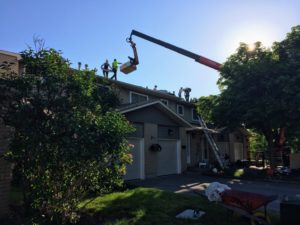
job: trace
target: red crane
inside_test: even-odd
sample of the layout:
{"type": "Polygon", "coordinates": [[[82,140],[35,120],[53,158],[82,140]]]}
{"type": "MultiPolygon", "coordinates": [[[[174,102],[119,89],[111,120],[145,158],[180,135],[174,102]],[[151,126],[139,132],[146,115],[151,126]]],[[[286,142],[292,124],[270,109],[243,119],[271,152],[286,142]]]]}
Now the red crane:
{"type": "Polygon", "coordinates": [[[146,40],[164,47],[183,55],[193,59],[197,62],[204,65],[219,71],[222,64],[219,63],[207,58],[194,53],[181,48],[171,44],[142,33],[135,30],[132,30],[130,37],[126,39],[131,45],[133,49],[134,54],[134,58],[129,57],[130,61],[122,65],[121,66],[121,71],[126,74],[127,74],[135,70],[136,70],[136,66],[139,62],[137,54],[136,47],[135,43],[131,40],[133,35],[141,38],[146,40]]]}

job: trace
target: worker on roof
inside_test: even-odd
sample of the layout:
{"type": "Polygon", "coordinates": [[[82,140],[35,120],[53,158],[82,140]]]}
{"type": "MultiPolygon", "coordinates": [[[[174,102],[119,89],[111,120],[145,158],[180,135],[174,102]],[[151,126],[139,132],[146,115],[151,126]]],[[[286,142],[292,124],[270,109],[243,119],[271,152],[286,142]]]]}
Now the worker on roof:
{"type": "Polygon", "coordinates": [[[184,88],[183,90],[185,94],[185,99],[188,103],[189,102],[190,92],[191,92],[191,88],[184,88]]]}
{"type": "Polygon", "coordinates": [[[106,60],[101,66],[101,68],[103,72],[103,76],[106,78],[108,78],[108,76],[109,72],[113,69],[112,68],[109,63],[107,59],[106,60]]]}
{"type": "Polygon", "coordinates": [[[113,79],[117,80],[117,76],[118,64],[122,64],[123,63],[119,63],[115,58],[112,64],[112,70],[114,74],[111,78],[111,79],[115,78],[113,79]]]}
{"type": "Polygon", "coordinates": [[[178,97],[181,98],[181,95],[183,91],[183,87],[180,87],[178,94],[178,97]]]}

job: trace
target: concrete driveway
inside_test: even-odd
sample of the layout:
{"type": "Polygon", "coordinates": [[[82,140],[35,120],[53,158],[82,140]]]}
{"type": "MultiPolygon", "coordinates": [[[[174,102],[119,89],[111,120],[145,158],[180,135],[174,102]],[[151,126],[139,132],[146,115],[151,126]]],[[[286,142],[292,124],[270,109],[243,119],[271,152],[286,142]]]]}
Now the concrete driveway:
{"type": "Polygon", "coordinates": [[[269,204],[268,209],[273,210],[271,211],[279,212],[281,199],[286,195],[298,195],[300,198],[300,184],[277,183],[273,182],[269,182],[247,181],[236,179],[228,179],[218,178],[203,176],[197,172],[189,172],[182,174],[178,175],[174,175],[162,176],[154,178],[147,179],[143,181],[133,181],[129,182],[139,186],[148,187],[152,187],[176,193],[193,194],[193,190],[203,190],[212,182],[219,182],[227,185],[234,189],[238,190],[258,193],[266,195],[278,195],[278,199],[269,204]]]}

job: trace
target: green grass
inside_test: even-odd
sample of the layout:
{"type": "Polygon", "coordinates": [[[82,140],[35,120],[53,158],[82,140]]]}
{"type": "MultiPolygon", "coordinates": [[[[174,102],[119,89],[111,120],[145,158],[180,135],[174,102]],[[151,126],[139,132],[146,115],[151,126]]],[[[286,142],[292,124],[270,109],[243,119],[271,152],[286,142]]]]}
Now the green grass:
{"type": "Polygon", "coordinates": [[[155,224],[170,225],[197,225],[201,224],[206,225],[228,224],[235,225],[240,225],[249,224],[249,220],[234,214],[234,216],[230,216],[230,220],[227,224],[228,215],[227,212],[224,208],[220,207],[214,203],[211,203],[199,196],[192,196],[172,193],[150,188],[135,188],[137,189],[128,190],[124,192],[119,192],[106,195],[105,196],[87,200],[80,204],[80,210],[91,218],[98,224],[113,225],[151,225],[155,224]],[[206,212],[204,216],[198,220],[179,219],[175,218],[176,215],[186,209],[199,209],[206,212]]]}
{"type": "MultiPolygon", "coordinates": [[[[229,214],[230,219],[228,222],[228,215],[226,210],[215,203],[208,202],[207,200],[199,196],[176,194],[152,188],[137,188],[121,192],[117,192],[100,197],[93,198],[86,200],[79,205],[79,208],[82,214],[82,218],[79,225],[95,224],[112,225],[197,225],[221,225],[225,224],[236,225],[246,225],[250,224],[248,219],[242,217],[236,214],[233,216],[229,214]],[[198,220],[178,219],[174,216],[186,209],[199,209],[206,212],[204,216],[198,220]]],[[[18,188],[12,188],[10,196],[11,204],[22,204],[22,194],[18,188]]],[[[278,223],[279,218],[275,216],[272,217],[272,222],[278,223]]],[[[3,223],[7,225],[11,223],[3,223]]]]}

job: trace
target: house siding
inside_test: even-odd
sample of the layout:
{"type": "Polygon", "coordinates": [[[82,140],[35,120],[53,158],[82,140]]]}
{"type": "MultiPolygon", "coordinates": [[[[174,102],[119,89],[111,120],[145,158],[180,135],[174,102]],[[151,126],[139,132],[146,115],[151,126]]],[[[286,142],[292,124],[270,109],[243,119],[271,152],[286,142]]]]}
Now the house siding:
{"type": "MultiPolygon", "coordinates": [[[[192,109],[196,108],[193,105],[193,104],[185,102],[184,100],[180,100],[179,98],[176,100],[168,99],[169,96],[161,97],[156,96],[139,91],[133,91],[120,87],[119,88],[119,97],[121,104],[130,104],[130,93],[132,92],[148,96],[148,101],[165,100],[169,101],[167,107],[170,109],[182,118],[187,121],[191,123],[197,123],[198,125],[198,122],[193,120],[192,117],[192,109]],[[184,110],[184,114],[183,116],[178,114],[177,111],[177,106],[179,105],[183,106],[184,110]]],[[[173,98],[175,97],[174,95],[173,98]]]]}
{"type": "MultiPolygon", "coordinates": [[[[0,157],[0,217],[8,213],[9,196],[10,188],[10,184],[12,177],[12,164],[0,157]]],[[[8,150],[12,137],[13,139],[14,130],[13,128],[5,125],[2,117],[6,114],[7,110],[5,104],[0,106],[0,156],[4,154],[8,150]]],[[[22,68],[18,60],[17,56],[8,55],[5,53],[0,52],[0,66],[5,60],[9,63],[13,63],[10,68],[12,73],[13,71],[17,75],[21,73],[22,68]]],[[[0,68],[0,73],[7,72],[0,68]]]]}
{"type": "Polygon", "coordinates": [[[171,126],[177,126],[176,122],[171,119],[163,114],[158,112],[154,107],[148,107],[137,111],[133,111],[128,113],[126,113],[126,117],[129,121],[143,123],[148,123],[164,125],[171,126]]]}
{"type": "Polygon", "coordinates": [[[181,142],[181,172],[185,171],[187,168],[187,156],[188,146],[188,142],[187,144],[188,139],[186,131],[184,127],[180,127],[179,130],[179,135],[181,142]]]}
{"type": "Polygon", "coordinates": [[[125,117],[137,128],[135,133],[130,135],[130,137],[141,137],[143,133],[145,154],[145,178],[154,177],[158,175],[158,168],[159,152],[154,152],[149,150],[152,144],[156,144],[160,142],[160,140],[172,140],[176,141],[181,140],[181,146],[179,154],[183,160],[181,160],[180,169],[180,173],[186,169],[186,158],[185,147],[182,148],[183,145],[187,146],[186,138],[185,127],[180,127],[177,122],[174,121],[167,116],[164,113],[154,106],[146,107],[141,109],[126,113],[125,117]],[[171,134],[168,130],[172,130],[171,134]],[[143,132],[140,130],[143,128],[143,132]]]}
{"type": "Polygon", "coordinates": [[[145,174],[146,178],[149,177],[153,177],[157,176],[157,153],[155,152],[150,151],[149,149],[152,144],[156,144],[158,142],[157,133],[158,129],[157,128],[157,124],[155,124],[145,123],[145,148],[145,174]]]}
{"type": "MultiPolygon", "coordinates": [[[[19,65],[19,61],[16,56],[13,56],[0,53],[0,65],[4,63],[3,62],[13,63],[10,68],[11,70],[12,71],[17,74],[21,74],[22,70],[21,72],[21,66],[19,65]]],[[[2,69],[0,69],[0,73],[7,72],[2,69]]]]}

